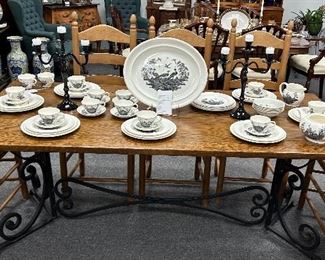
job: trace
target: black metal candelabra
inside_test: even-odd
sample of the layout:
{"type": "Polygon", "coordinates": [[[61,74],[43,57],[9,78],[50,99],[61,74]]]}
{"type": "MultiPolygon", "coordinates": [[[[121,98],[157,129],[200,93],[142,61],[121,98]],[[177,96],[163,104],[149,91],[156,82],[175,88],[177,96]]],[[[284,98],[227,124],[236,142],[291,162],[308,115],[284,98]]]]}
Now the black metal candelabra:
{"type": "Polygon", "coordinates": [[[64,44],[65,42],[65,32],[63,33],[58,33],[59,37],[60,47],[56,52],[52,54],[50,59],[47,61],[42,60],[42,53],[41,46],[40,42],[34,43],[33,44],[40,61],[44,65],[49,64],[53,59],[59,63],[60,69],[60,73],[64,83],[64,89],[63,87],[64,92],[63,101],[59,104],[57,106],[60,110],[64,110],[69,111],[76,109],[78,107],[71,99],[69,93],[69,88],[67,79],[69,74],[69,70],[70,62],[74,60],[81,66],[83,71],[85,71],[84,67],[88,62],[88,57],[90,48],[89,45],[82,45],[82,52],[81,54],[85,55],[85,62],[81,63],[73,53],[66,53],[64,44]]]}
{"type": "MultiPolygon", "coordinates": [[[[244,107],[245,94],[245,90],[248,80],[247,73],[248,75],[248,68],[253,65],[255,65],[255,69],[260,69],[258,65],[255,61],[249,61],[251,54],[255,51],[252,47],[253,41],[246,41],[246,47],[242,49],[242,53],[244,57],[244,62],[239,61],[232,67],[230,71],[226,71],[226,65],[229,61],[228,62],[227,56],[229,52],[224,52],[222,51],[220,60],[217,62],[220,62],[222,66],[223,70],[223,76],[225,73],[230,74],[238,67],[243,67],[240,74],[241,84],[241,91],[239,99],[239,104],[236,110],[230,114],[232,117],[240,120],[244,120],[250,118],[250,115],[246,111],[244,107]]],[[[265,63],[267,64],[267,68],[258,72],[263,73],[267,73],[271,67],[272,63],[273,63],[274,53],[268,54],[267,52],[265,63]]]]}

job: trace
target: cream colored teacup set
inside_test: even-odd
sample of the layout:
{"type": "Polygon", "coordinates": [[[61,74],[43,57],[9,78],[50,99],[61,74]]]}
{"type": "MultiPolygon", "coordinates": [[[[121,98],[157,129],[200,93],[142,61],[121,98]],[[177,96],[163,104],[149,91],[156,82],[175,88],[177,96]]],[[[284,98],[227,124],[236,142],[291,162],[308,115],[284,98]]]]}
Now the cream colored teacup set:
{"type": "Polygon", "coordinates": [[[13,86],[5,89],[6,94],[4,98],[4,102],[8,105],[13,106],[19,106],[25,104],[29,102],[31,98],[31,94],[26,91],[25,87],[19,86],[13,86]]]}
{"type": "Polygon", "coordinates": [[[112,100],[114,106],[111,110],[111,112],[114,116],[122,118],[129,118],[135,116],[135,115],[138,111],[138,106],[137,104],[138,100],[134,97],[130,91],[125,89],[120,89],[122,90],[118,90],[115,92],[115,96],[112,100]]]}
{"type": "Polygon", "coordinates": [[[260,115],[255,115],[250,117],[250,122],[251,124],[252,125],[245,129],[246,133],[247,132],[251,135],[255,136],[259,136],[263,137],[271,135],[275,128],[276,124],[273,120],[272,122],[271,119],[269,117],[260,115]]]}
{"type": "Polygon", "coordinates": [[[134,122],[132,126],[134,128],[137,130],[144,132],[150,132],[158,130],[161,126],[161,122],[162,118],[154,111],[148,110],[141,110],[136,113],[136,120],[134,120],[134,122]]]}
{"type": "Polygon", "coordinates": [[[54,82],[54,73],[48,72],[44,72],[37,74],[37,78],[36,80],[36,76],[33,74],[27,73],[19,75],[18,76],[18,80],[25,89],[32,89],[36,84],[38,79],[42,84],[43,85],[41,86],[46,88],[51,86],[54,82]]]}

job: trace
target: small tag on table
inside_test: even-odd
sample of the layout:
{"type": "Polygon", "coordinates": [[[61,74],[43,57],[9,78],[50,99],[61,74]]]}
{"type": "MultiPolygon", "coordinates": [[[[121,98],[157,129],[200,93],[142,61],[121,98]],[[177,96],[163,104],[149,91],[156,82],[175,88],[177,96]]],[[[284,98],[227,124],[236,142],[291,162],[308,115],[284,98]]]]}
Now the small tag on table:
{"type": "Polygon", "coordinates": [[[173,94],[171,90],[166,91],[164,90],[158,90],[158,97],[157,114],[164,115],[172,115],[172,104],[173,94]]]}

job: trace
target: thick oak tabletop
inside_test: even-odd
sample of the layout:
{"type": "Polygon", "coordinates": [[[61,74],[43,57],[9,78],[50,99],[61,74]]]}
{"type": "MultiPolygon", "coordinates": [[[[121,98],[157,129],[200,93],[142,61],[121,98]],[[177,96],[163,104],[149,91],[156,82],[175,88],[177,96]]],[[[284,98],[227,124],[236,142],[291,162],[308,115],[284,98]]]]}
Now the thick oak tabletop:
{"type": "MultiPolygon", "coordinates": [[[[144,141],[133,139],[124,135],[120,128],[124,121],[111,115],[109,111],[112,106],[110,102],[104,115],[93,118],[87,118],[80,115],[76,111],[64,112],[77,116],[81,122],[81,126],[77,131],[65,136],[53,138],[37,138],[26,135],[20,129],[20,124],[26,119],[37,114],[37,109],[29,112],[11,114],[5,113],[0,113],[0,150],[9,151],[24,151],[71,152],[107,153],[126,154],[195,155],[205,156],[246,157],[308,159],[325,159],[325,146],[313,144],[307,141],[299,129],[299,125],[290,119],[287,114],[288,108],[280,115],[272,119],[287,132],[287,139],[277,144],[252,144],[234,137],[230,132],[229,127],[236,120],[229,116],[229,112],[218,113],[202,111],[190,106],[174,111],[176,115],[167,117],[177,125],[177,132],[172,136],[166,139],[158,141],[144,141]]],[[[63,98],[54,94],[53,87],[49,89],[41,89],[38,93],[45,98],[44,106],[56,106],[63,98]]],[[[115,90],[126,87],[122,85],[112,85],[108,82],[100,85],[114,96],[115,90]]],[[[302,105],[307,105],[309,100],[317,99],[316,95],[307,93],[302,105]]],[[[246,104],[246,109],[254,114],[250,104],[246,104]]],[[[80,100],[75,101],[80,105],[80,100]]]]}

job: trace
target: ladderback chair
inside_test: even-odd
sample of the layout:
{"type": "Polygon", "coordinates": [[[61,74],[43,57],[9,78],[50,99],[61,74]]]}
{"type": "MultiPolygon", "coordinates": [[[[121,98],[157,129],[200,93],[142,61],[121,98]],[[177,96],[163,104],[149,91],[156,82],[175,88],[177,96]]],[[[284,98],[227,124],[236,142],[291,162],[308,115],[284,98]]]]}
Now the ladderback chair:
{"type": "MultiPolygon", "coordinates": [[[[8,0],[8,5],[15,19],[15,22],[20,33],[23,38],[23,44],[27,55],[30,61],[32,57],[32,39],[35,37],[46,37],[50,39],[49,51],[51,52],[54,50],[55,46],[54,40],[56,39],[56,35],[57,25],[45,23],[43,19],[43,5],[41,0],[8,0]]],[[[70,39],[71,37],[70,27],[67,25],[67,39],[70,39]]],[[[71,50],[70,45],[72,44],[68,41],[66,45],[66,50],[71,50]]]]}
{"type": "MultiPolygon", "coordinates": [[[[72,52],[81,64],[85,61],[85,57],[80,51],[80,40],[88,40],[91,42],[106,41],[119,43],[129,45],[131,50],[137,45],[137,37],[136,16],[131,14],[130,21],[130,35],[127,34],[109,25],[103,24],[97,25],[80,32],[78,30],[78,16],[76,12],[72,12],[72,52]]],[[[96,53],[92,52],[89,55],[88,65],[89,64],[124,65],[125,57],[118,54],[100,52],[96,53]]],[[[76,164],[68,174],[67,163],[72,154],[60,153],[61,178],[65,178],[73,175],[75,171],[79,168],[80,177],[85,179],[85,159],[83,153],[79,153],[79,158],[76,164]]],[[[95,81],[95,83],[100,84],[104,82],[108,82],[113,85],[125,86],[124,78],[117,75],[102,75],[94,77],[90,75],[87,76],[87,81],[95,81]]],[[[73,73],[77,75],[81,72],[80,66],[74,60],[73,67],[73,73]]],[[[112,178],[95,178],[89,177],[88,180],[95,180],[98,182],[107,180],[112,181],[112,178]]],[[[134,155],[128,155],[128,165],[134,164],[134,155]]],[[[135,168],[131,166],[128,171],[131,171],[135,168]]],[[[133,192],[133,190],[128,189],[128,192],[133,192]]]]}
{"type": "MultiPolygon", "coordinates": [[[[255,30],[248,33],[254,36],[253,48],[260,47],[264,48],[269,47],[274,47],[276,50],[276,54],[279,50],[280,55],[274,55],[277,59],[271,66],[268,77],[266,79],[264,74],[257,71],[254,64],[252,64],[248,73],[248,81],[259,81],[265,84],[265,89],[277,90],[280,84],[285,81],[288,60],[291,43],[293,22],[289,22],[287,30],[283,40],[266,31],[255,30]],[[271,70],[276,70],[276,78],[272,81],[271,74],[271,70]]],[[[237,36],[235,29],[237,24],[237,20],[232,20],[232,28],[229,37],[229,42],[230,52],[228,56],[229,61],[226,66],[228,72],[230,70],[242,59],[235,59],[235,52],[236,48],[242,48],[246,46],[245,37],[247,33],[237,36]]],[[[228,90],[231,88],[235,88],[240,87],[240,79],[232,79],[232,74],[227,74],[225,76],[224,89],[228,90]]],[[[258,65],[260,69],[266,69],[267,65],[264,61],[264,59],[259,57],[254,57],[249,60],[251,61],[255,61],[258,65]]],[[[241,71],[241,66],[238,69],[234,70],[233,75],[238,78],[241,71]]]]}
{"type": "MultiPolygon", "coordinates": [[[[159,37],[169,37],[178,39],[186,42],[196,48],[203,49],[203,55],[208,71],[210,66],[211,54],[212,49],[213,19],[208,19],[205,37],[203,37],[189,30],[185,29],[172,29],[166,32],[162,33],[159,37]]],[[[140,161],[139,165],[140,169],[139,184],[140,184],[139,193],[141,196],[145,196],[145,180],[151,179],[152,160],[152,156],[140,155],[140,161]],[[145,172],[142,177],[142,172],[145,172]]],[[[203,180],[202,187],[202,193],[207,196],[207,192],[209,185],[209,180],[206,176],[205,172],[202,171],[201,167],[201,157],[196,157],[195,170],[195,179],[194,184],[198,180],[201,175],[203,180]],[[202,177],[205,176],[205,178],[202,177]]],[[[149,38],[151,39],[156,36],[155,23],[155,19],[153,16],[149,18],[149,38]]],[[[170,182],[175,183],[192,183],[192,181],[188,181],[182,180],[183,181],[171,180],[165,180],[161,182],[168,183],[170,182]]],[[[203,159],[211,160],[211,157],[203,159]]],[[[210,172],[209,168],[204,170],[210,172]]]]}
{"type": "Polygon", "coordinates": [[[308,196],[308,192],[317,192],[325,205],[325,192],[324,187],[322,188],[320,184],[320,179],[325,177],[325,160],[313,160],[309,162],[307,167],[305,176],[300,196],[298,205],[298,209],[302,209],[306,201],[310,208],[324,235],[325,235],[325,222],[322,218],[325,216],[320,213],[325,211],[323,210],[319,210],[313,202],[312,196],[308,196]],[[318,163],[319,167],[316,167],[318,163]],[[317,174],[319,176],[314,176],[317,174]]]}
{"type": "MultiPolygon", "coordinates": [[[[320,51],[319,55],[303,54],[301,54],[293,55],[290,60],[290,68],[291,68],[295,71],[307,77],[306,81],[305,86],[309,91],[311,80],[314,78],[319,78],[319,92],[318,94],[321,99],[323,98],[323,92],[325,73],[325,48],[321,50],[320,51]]],[[[288,74],[290,71],[289,69],[288,74]]]]}

